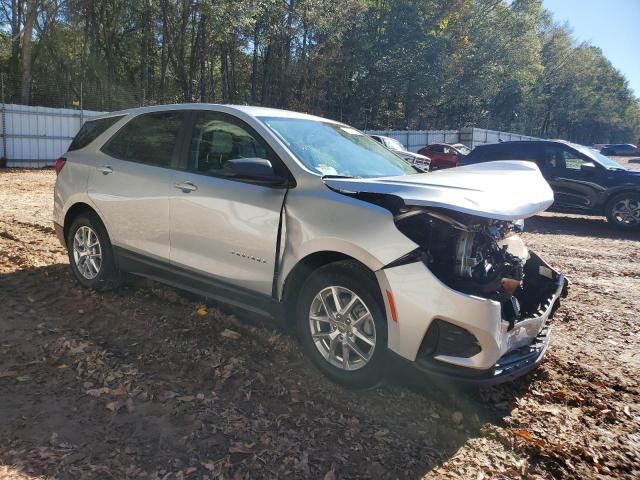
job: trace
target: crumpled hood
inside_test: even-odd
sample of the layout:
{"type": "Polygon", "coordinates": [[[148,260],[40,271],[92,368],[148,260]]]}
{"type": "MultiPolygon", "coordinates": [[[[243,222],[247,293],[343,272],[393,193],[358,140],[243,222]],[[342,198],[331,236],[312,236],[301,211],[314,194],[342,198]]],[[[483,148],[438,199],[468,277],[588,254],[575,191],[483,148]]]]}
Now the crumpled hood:
{"type": "Polygon", "coordinates": [[[346,194],[364,193],[393,195],[402,198],[407,205],[439,207],[474,215],[500,220],[513,220],[530,217],[548,208],[554,202],[553,192],[535,164],[531,162],[521,161],[495,161],[426,173],[402,176],[371,178],[323,178],[324,183],[332,189],[346,194]]]}

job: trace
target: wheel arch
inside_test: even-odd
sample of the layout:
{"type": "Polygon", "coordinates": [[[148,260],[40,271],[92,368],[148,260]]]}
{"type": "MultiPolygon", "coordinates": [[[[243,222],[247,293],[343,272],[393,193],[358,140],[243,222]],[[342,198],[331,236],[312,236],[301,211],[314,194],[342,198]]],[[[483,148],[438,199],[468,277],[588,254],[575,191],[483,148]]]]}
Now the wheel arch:
{"type": "Polygon", "coordinates": [[[99,218],[103,225],[105,224],[100,215],[93,207],[88,204],[84,202],[78,202],[69,207],[65,214],[64,219],[63,229],[65,241],[66,241],[68,234],[69,229],[76,218],[83,213],[90,213],[94,214],[99,218]]]}
{"type": "Polygon", "coordinates": [[[311,274],[319,268],[332,263],[343,261],[350,261],[362,269],[366,274],[370,274],[371,278],[377,285],[378,281],[373,270],[364,263],[356,258],[345,253],[337,251],[324,250],[311,253],[298,261],[288,273],[283,282],[281,298],[284,308],[284,322],[287,328],[293,330],[295,323],[295,317],[296,301],[302,285],[311,274]]]}
{"type": "Polygon", "coordinates": [[[622,194],[626,194],[631,193],[636,194],[640,194],[640,187],[625,185],[626,186],[621,186],[611,190],[607,194],[605,198],[604,204],[602,206],[603,210],[607,210],[606,209],[612,199],[622,194]]]}

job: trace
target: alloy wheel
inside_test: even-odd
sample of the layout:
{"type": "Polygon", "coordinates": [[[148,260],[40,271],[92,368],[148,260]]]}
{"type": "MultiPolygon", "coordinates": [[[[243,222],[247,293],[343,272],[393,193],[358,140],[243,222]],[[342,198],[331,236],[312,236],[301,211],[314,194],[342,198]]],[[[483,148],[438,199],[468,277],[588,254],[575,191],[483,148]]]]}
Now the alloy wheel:
{"type": "Polygon", "coordinates": [[[376,332],[374,320],[369,309],[362,299],[351,290],[338,286],[329,286],[317,293],[312,302],[309,313],[309,324],[314,344],[323,357],[331,364],[338,368],[348,371],[358,370],[368,364],[373,355],[376,345],[376,332]]]}
{"type": "Polygon", "coordinates": [[[622,198],[615,203],[612,208],[611,213],[616,222],[626,226],[634,226],[640,224],[640,200],[632,198],[622,198]]]}
{"type": "Polygon", "coordinates": [[[102,251],[99,239],[96,233],[91,227],[85,225],[78,228],[74,236],[73,245],[73,257],[75,265],[78,271],[85,279],[90,280],[94,279],[100,272],[102,265],[102,251]]]}

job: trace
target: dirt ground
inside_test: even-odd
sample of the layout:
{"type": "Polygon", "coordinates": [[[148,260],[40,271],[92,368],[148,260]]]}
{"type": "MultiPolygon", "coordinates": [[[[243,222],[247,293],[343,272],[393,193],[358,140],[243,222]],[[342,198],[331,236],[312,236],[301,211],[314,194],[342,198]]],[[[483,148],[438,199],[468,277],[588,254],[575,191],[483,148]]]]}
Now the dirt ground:
{"type": "MultiPolygon", "coordinates": [[[[149,281],[131,280],[118,291],[99,294],[80,288],[71,276],[65,251],[57,241],[51,223],[53,174],[52,170],[0,171],[0,479],[69,478],[213,479],[276,478],[354,479],[359,478],[441,479],[538,478],[640,478],[640,243],[640,233],[617,233],[600,218],[547,214],[526,221],[526,242],[571,278],[571,291],[554,320],[554,338],[541,368],[512,384],[478,390],[439,385],[419,375],[401,372],[380,389],[364,392],[347,391],[330,383],[305,359],[296,341],[239,313],[211,306],[198,310],[202,300],[149,281]]],[[[640,169],[640,158],[629,165],[640,169]]]]}

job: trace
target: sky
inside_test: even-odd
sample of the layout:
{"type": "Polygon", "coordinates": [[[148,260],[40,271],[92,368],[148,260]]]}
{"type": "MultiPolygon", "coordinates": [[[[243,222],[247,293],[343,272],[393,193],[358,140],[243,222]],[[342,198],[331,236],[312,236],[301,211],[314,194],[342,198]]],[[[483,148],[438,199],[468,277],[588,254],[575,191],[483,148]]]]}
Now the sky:
{"type": "Polygon", "coordinates": [[[600,47],[604,54],[611,62],[628,80],[631,88],[637,97],[640,97],[640,0],[543,0],[543,7],[552,12],[555,20],[560,23],[568,22],[573,31],[573,35],[579,42],[586,41],[595,46],[600,47]]]}

